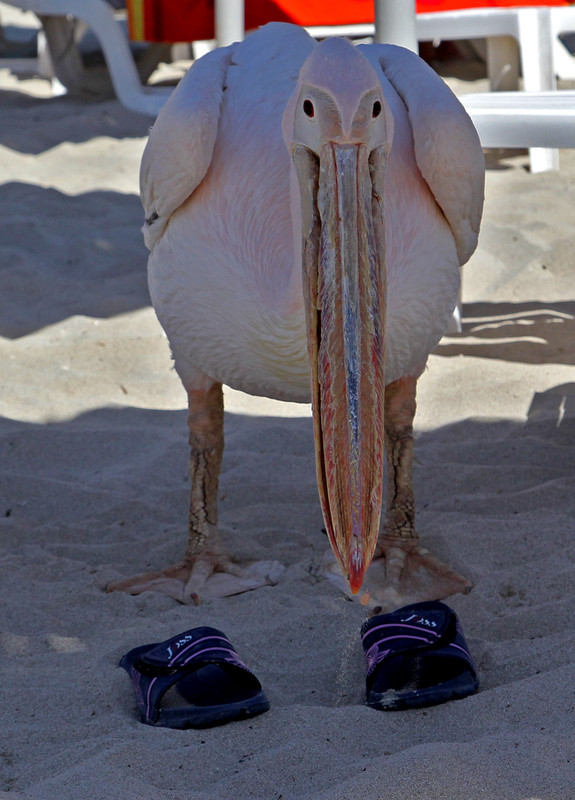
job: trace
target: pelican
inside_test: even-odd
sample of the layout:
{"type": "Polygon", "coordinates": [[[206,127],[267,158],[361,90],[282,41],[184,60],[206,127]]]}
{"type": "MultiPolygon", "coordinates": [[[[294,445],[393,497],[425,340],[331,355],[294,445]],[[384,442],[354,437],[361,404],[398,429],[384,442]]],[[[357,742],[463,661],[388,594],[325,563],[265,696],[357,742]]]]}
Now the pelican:
{"type": "Polygon", "coordinates": [[[416,55],[398,46],[374,44],[356,46],[341,37],[318,42],[297,26],[273,22],[234,45],[213,51],[196,62],[173,93],[152,128],[141,164],[141,192],[144,209],[150,292],[157,315],[168,337],[177,372],[188,395],[191,487],[188,545],[182,563],[109,586],[136,594],[149,589],[166,592],[185,602],[199,601],[215,573],[226,573],[220,594],[232,594],[258,584],[256,574],[223,551],[217,532],[217,495],[224,443],[222,383],[254,395],[312,404],[318,488],[325,524],[334,554],[352,593],[357,593],[374,556],[385,568],[376,598],[385,609],[468,591],[470,583],[421,547],[415,525],[411,474],[416,385],[428,358],[449,324],[458,297],[459,271],[476,247],[483,202],[484,160],[478,136],[467,114],[445,83],[416,55]],[[385,462],[388,483],[386,514],[381,524],[385,462]]]}

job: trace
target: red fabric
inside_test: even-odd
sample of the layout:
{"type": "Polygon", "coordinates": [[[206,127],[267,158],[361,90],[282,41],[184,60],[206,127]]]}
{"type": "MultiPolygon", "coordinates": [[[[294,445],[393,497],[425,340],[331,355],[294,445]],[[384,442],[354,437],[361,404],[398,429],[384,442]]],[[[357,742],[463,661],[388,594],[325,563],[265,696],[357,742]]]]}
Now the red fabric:
{"type": "MultiPolygon", "coordinates": [[[[247,31],[271,21],[291,22],[306,26],[374,23],[374,0],[245,0],[245,24],[247,31]]],[[[214,0],[128,0],[128,11],[137,5],[143,15],[144,25],[144,40],[149,41],[180,42],[214,38],[214,0]]],[[[471,0],[417,0],[417,12],[428,12],[475,8],[548,5],[570,5],[564,0],[553,0],[544,4],[539,0],[483,0],[479,2],[471,0]]]]}

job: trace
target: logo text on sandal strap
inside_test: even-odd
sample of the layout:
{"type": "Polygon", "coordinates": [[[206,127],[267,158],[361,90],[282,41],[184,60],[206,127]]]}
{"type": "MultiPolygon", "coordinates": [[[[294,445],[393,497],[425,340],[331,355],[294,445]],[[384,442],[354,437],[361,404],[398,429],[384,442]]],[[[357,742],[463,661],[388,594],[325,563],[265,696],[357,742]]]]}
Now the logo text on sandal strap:
{"type": "Polygon", "coordinates": [[[183,637],[168,647],[167,650],[168,658],[172,658],[173,654],[172,646],[176,652],[178,651],[185,645],[194,640],[192,635],[188,635],[183,637]]]}
{"type": "Polygon", "coordinates": [[[430,628],[437,628],[437,624],[434,620],[429,620],[416,614],[412,614],[412,615],[400,621],[405,623],[410,622],[414,622],[418,624],[426,626],[430,628]]]}

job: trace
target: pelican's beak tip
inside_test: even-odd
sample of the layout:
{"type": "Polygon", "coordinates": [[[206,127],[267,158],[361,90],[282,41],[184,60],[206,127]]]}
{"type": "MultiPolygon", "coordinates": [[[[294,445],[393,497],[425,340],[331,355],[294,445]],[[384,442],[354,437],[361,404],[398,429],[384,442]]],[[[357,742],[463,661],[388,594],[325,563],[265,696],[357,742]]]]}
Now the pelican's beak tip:
{"type": "Polygon", "coordinates": [[[357,594],[362,587],[364,575],[366,567],[363,553],[359,550],[354,550],[351,555],[347,579],[351,590],[352,594],[357,594]]]}

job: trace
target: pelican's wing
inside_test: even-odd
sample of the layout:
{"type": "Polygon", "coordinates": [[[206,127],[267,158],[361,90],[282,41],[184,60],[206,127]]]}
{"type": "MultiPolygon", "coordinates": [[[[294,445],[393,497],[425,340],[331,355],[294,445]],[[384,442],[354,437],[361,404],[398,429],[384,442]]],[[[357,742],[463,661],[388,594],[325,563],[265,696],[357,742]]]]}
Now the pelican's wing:
{"type": "Polygon", "coordinates": [[[478,135],[468,114],[444,81],[422,60],[410,50],[392,45],[374,44],[361,49],[373,64],[374,57],[406,106],[413,133],[416,159],[419,169],[443,212],[453,232],[460,264],[464,264],[476,248],[483,205],[484,189],[484,158],[478,135]]]}
{"type": "Polygon", "coordinates": [[[142,159],[140,174],[140,189],[146,222],[143,229],[146,246],[151,250],[162,234],[172,213],[189,197],[205,176],[211,161],[217,136],[220,110],[224,94],[226,77],[235,45],[210,52],[197,61],[183,78],[166,103],[153,126],[142,159]]]}

